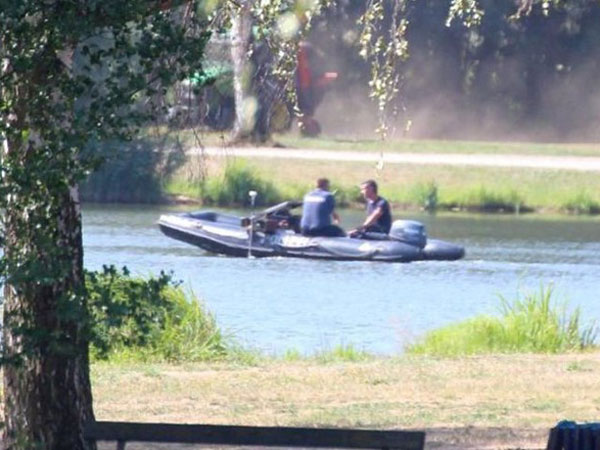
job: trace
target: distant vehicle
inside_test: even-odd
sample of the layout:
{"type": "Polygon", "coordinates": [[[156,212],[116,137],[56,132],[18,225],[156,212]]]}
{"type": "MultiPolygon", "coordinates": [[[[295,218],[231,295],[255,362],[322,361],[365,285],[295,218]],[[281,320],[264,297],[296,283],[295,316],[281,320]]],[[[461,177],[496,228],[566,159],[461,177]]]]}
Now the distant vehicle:
{"type": "Polygon", "coordinates": [[[232,256],[277,257],[291,257],[321,259],[396,262],[406,262],[422,260],[457,260],[464,257],[465,251],[462,246],[439,240],[427,238],[424,225],[416,221],[399,220],[395,221],[389,234],[377,233],[369,233],[362,238],[336,237],[308,237],[298,233],[299,216],[291,214],[292,209],[301,206],[302,202],[288,201],[269,208],[258,214],[250,217],[242,217],[209,211],[162,215],[158,222],[161,231],[167,236],[199,247],[210,252],[232,256]]]}

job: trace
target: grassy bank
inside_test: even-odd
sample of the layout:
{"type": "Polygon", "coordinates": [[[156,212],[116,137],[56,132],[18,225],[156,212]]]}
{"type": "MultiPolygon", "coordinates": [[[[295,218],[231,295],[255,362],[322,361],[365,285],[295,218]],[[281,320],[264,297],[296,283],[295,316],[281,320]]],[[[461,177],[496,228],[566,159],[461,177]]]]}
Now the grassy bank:
{"type": "MultiPolygon", "coordinates": [[[[328,176],[337,192],[338,205],[353,205],[360,199],[357,183],[368,178],[375,178],[380,182],[382,194],[392,202],[396,209],[416,210],[426,208],[444,210],[511,212],[544,211],[581,214],[600,214],[600,178],[594,173],[541,169],[403,165],[389,164],[379,171],[370,163],[271,159],[256,158],[246,161],[228,156],[224,147],[223,157],[204,158],[196,156],[186,157],[185,149],[202,144],[223,147],[226,136],[214,134],[200,135],[183,130],[168,138],[149,135],[135,142],[101,146],[97,151],[105,153],[107,161],[100,171],[93,174],[82,186],[82,197],[88,201],[129,202],[162,202],[167,197],[185,197],[208,204],[227,206],[240,205],[248,201],[247,190],[258,190],[258,204],[266,205],[292,198],[301,198],[319,176],[328,176]]],[[[549,144],[445,141],[353,141],[334,139],[300,139],[295,133],[274,137],[277,141],[288,147],[375,152],[425,152],[444,153],[538,155],[563,155],[600,156],[600,145],[582,144],[549,144]]]]}
{"type": "MultiPolygon", "coordinates": [[[[517,142],[473,141],[438,140],[389,139],[385,141],[374,139],[358,139],[346,136],[323,135],[317,138],[308,138],[302,137],[296,132],[274,135],[271,142],[264,144],[268,146],[274,144],[290,148],[305,148],[335,151],[348,151],[414,153],[447,153],[536,155],[559,156],[600,156],[600,144],[588,143],[551,143],[517,142]]],[[[212,132],[206,132],[200,133],[189,130],[180,130],[177,135],[185,146],[196,146],[200,144],[207,146],[222,146],[227,144],[229,139],[227,134],[212,132]]]]}
{"type": "Polygon", "coordinates": [[[129,365],[94,364],[92,368],[93,392],[97,419],[261,425],[379,427],[434,427],[438,426],[549,427],[564,418],[582,421],[597,421],[600,401],[600,353],[545,356],[541,355],[510,355],[444,359],[421,357],[381,359],[352,363],[289,362],[265,361],[255,366],[241,366],[233,364],[129,365]]]}
{"type": "MultiPolygon", "coordinates": [[[[202,355],[172,350],[177,358],[165,358],[165,354],[148,352],[145,357],[124,359],[121,352],[113,353],[107,361],[96,361],[91,368],[96,415],[101,420],[153,421],[265,425],[401,428],[461,427],[466,425],[480,427],[548,428],[563,418],[580,421],[596,420],[600,401],[600,354],[594,344],[594,329],[581,326],[578,312],[566,313],[566,307],[553,303],[549,287],[536,292],[510,302],[503,300],[504,314],[495,319],[510,343],[508,350],[496,345],[486,348],[483,355],[468,356],[472,345],[458,338],[445,327],[437,343],[455,345],[450,357],[440,357],[435,347],[416,344],[410,353],[394,357],[374,356],[350,346],[342,346],[307,356],[291,350],[278,357],[247,351],[233,350],[211,319],[183,321],[184,326],[174,329],[167,320],[156,335],[171,330],[168,339],[173,347],[188,348],[192,342],[206,342],[189,337],[208,334],[218,337],[218,351],[202,355]],[[185,331],[193,324],[199,325],[191,335],[185,331]]],[[[471,341],[497,341],[498,326],[476,333],[469,331],[471,341]]],[[[136,345],[135,350],[154,349],[160,340],[136,345]]],[[[422,339],[426,344],[435,331],[422,339]]]]}
{"type": "Polygon", "coordinates": [[[350,204],[360,198],[357,183],[368,178],[376,178],[380,184],[382,195],[394,204],[395,208],[413,210],[433,207],[442,210],[455,210],[505,212],[543,211],[582,214],[600,214],[600,177],[594,173],[550,170],[406,165],[387,165],[379,172],[370,164],[361,163],[270,159],[258,158],[246,161],[221,158],[212,158],[205,163],[205,183],[201,184],[198,178],[190,175],[193,171],[188,165],[177,173],[165,187],[171,195],[184,195],[202,199],[218,198],[220,189],[227,191],[233,183],[222,182],[227,166],[233,164],[245,167],[244,174],[237,174],[244,179],[253,178],[256,182],[236,184],[243,188],[239,193],[240,198],[247,199],[247,190],[251,186],[274,202],[292,198],[300,198],[313,185],[315,178],[326,175],[338,191],[338,202],[350,204]]]}
{"type": "Polygon", "coordinates": [[[596,348],[598,329],[595,323],[583,325],[579,309],[569,311],[566,303],[558,304],[553,297],[553,288],[541,286],[538,291],[522,293],[521,297],[510,301],[500,297],[500,314],[496,316],[482,315],[426,333],[415,343],[409,346],[407,351],[412,354],[420,354],[432,356],[461,356],[479,354],[518,353],[559,353],[583,351],[596,348]]]}
{"type": "Polygon", "coordinates": [[[362,140],[331,136],[324,136],[317,138],[303,138],[294,133],[274,136],[274,140],[281,145],[292,148],[310,148],[328,150],[376,152],[407,153],[453,153],[476,154],[510,154],[521,155],[574,156],[600,156],[600,145],[596,144],[564,143],[506,142],[478,141],[413,140],[409,139],[380,141],[375,139],[369,140],[362,140]]]}

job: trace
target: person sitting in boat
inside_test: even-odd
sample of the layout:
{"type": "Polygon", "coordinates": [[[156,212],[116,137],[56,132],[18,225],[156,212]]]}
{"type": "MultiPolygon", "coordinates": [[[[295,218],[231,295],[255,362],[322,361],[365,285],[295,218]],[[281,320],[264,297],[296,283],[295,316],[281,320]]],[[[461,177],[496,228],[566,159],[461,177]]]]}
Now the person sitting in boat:
{"type": "Polygon", "coordinates": [[[349,232],[350,237],[359,237],[363,236],[367,233],[381,233],[388,234],[390,230],[392,222],[391,210],[388,201],[382,197],[378,195],[378,186],[375,180],[370,179],[360,184],[361,193],[366,201],[367,217],[364,222],[363,225],[349,232]]]}
{"type": "Polygon", "coordinates": [[[318,178],[316,185],[316,189],[305,195],[303,199],[303,212],[301,220],[301,231],[303,235],[310,236],[321,236],[336,237],[345,236],[344,232],[337,224],[341,221],[338,215],[335,211],[335,199],[333,195],[329,190],[329,180],[325,178],[318,178]]]}

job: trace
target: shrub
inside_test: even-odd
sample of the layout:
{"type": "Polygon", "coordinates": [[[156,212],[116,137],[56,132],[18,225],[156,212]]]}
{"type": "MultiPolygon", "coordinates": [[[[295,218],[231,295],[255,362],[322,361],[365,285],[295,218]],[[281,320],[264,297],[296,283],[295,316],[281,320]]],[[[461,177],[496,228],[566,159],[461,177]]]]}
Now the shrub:
{"type": "Polygon", "coordinates": [[[580,322],[580,313],[577,308],[568,316],[565,305],[554,305],[552,301],[553,287],[541,287],[538,293],[526,294],[523,299],[518,298],[511,303],[501,296],[501,317],[480,316],[427,333],[420,341],[406,348],[409,353],[443,356],[456,356],[491,353],[554,353],[576,351],[594,347],[598,329],[593,325],[582,329],[580,322]]]}
{"type": "Polygon", "coordinates": [[[257,206],[269,205],[283,201],[282,196],[271,182],[263,179],[246,165],[242,162],[236,161],[227,165],[222,177],[209,179],[206,183],[203,192],[203,201],[216,204],[222,206],[241,205],[246,206],[250,205],[249,191],[253,190],[257,192],[256,203],[257,206]]]}
{"type": "Polygon", "coordinates": [[[88,272],[86,276],[91,322],[90,335],[92,357],[98,359],[118,358],[124,355],[128,359],[156,360],[161,361],[202,361],[218,359],[226,356],[229,348],[213,317],[203,309],[195,295],[188,298],[178,284],[173,282],[171,275],[162,273],[158,276],[146,279],[131,277],[126,267],[119,271],[113,266],[105,267],[102,272],[88,272]]]}

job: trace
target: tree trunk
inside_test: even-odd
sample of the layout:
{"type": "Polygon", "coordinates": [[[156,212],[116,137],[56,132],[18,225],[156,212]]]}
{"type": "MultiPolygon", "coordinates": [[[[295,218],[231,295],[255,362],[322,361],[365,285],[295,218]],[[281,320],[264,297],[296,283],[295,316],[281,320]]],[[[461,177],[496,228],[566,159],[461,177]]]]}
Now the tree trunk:
{"type": "Polygon", "coordinates": [[[250,46],[252,24],[249,1],[242,1],[238,12],[233,18],[231,32],[231,53],[233,68],[233,80],[235,107],[235,120],[232,135],[232,139],[235,141],[243,139],[247,137],[252,133],[255,123],[255,114],[257,107],[257,100],[252,96],[251,89],[251,78],[252,70],[250,60],[248,53],[250,46]]]}
{"type": "MultiPolygon", "coordinates": [[[[15,195],[9,198],[4,220],[6,240],[4,250],[6,259],[18,275],[9,277],[4,287],[4,321],[3,334],[5,365],[3,369],[5,418],[4,445],[6,449],[41,448],[47,450],[96,448],[87,445],[83,438],[83,424],[94,419],[92,404],[86,327],[88,322],[84,287],[83,254],[80,211],[76,188],[50,189],[45,204],[24,208],[23,198],[15,195]],[[48,222],[40,225],[35,207],[54,211],[45,215],[48,222]],[[61,250],[57,253],[52,251],[55,245],[61,250]]],[[[25,159],[29,150],[15,142],[4,140],[4,157],[15,151],[25,159]]],[[[5,178],[4,184],[17,181],[5,178]]]]}

